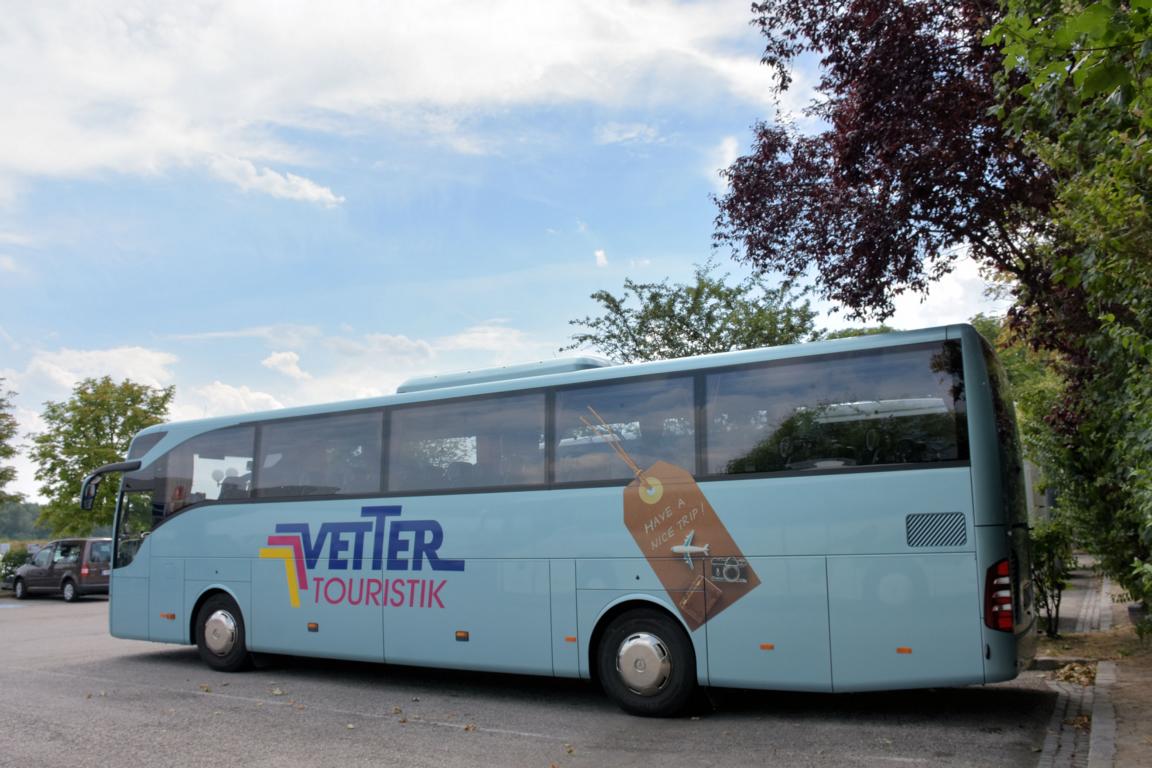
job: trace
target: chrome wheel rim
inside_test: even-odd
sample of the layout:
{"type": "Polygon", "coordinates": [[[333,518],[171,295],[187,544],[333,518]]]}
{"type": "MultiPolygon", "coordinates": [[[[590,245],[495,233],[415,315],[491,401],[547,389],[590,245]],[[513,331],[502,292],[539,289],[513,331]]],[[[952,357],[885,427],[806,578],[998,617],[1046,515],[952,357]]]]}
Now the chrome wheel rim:
{"type": "Polygon", "coordinates": [[[63,596],[66,601],[71,601],[75,596],[75,589],[74,585],[70,581],[64,585],[63,590],[63,596]]]}
{"type": "Polygon", "coordinates": [[[672,674],[672,665],[669,651],[665,643],[657,636],[648,632],[637,632],[626,638],[620,645],[617,652],[616,664],[618,673],[625,686],[632,692],[642,696],[653,696],[662,691],[672,674]]]}
{"type": "Polygon", "coordinates": [[[209,651],[218,656],[225,656],[232,651],[235,645],[237,633],[237,625],[233,616],[225,610],[217,610],[210,615],[204,626],[204,642],[209,651]]]}

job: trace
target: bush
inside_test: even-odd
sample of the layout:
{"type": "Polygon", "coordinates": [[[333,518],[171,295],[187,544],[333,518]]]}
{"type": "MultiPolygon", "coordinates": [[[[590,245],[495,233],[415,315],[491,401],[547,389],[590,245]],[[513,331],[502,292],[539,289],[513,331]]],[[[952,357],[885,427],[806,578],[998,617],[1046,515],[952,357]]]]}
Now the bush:
{"type": "Polygon", "coordinates": [[[22,544],[13,546],[9,551],[0,558],[0,581],[6,580],[10,576],[22,565],[30,561],[31,559],[27,546],[22,544]]]}
{"type": "Polygon", "coordinates": [[[1033,548],[1032,569],[1033,582],[1037,597],[1044,612],[1046,621],[1045,634],[1054,639],[1059,633],[1059,618],[1062,592],[1066,588],[1073,556],[1072,551],[1072,538],[1066,525],[1058,518],[1037,524],[1031,531],[1033,548]]]}

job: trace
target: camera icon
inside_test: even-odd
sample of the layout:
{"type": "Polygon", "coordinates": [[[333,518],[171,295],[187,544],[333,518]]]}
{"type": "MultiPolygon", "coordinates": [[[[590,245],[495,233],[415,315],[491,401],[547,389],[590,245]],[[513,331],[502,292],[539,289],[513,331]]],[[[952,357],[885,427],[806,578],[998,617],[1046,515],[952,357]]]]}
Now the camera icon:
{"type": "Polygon", "coordinates": [[[730,556],[726,558],[713,558],[710,563],[711,569],[711,581],[721,583],[748,583],[748,562],[743,558],[730,556]]]}

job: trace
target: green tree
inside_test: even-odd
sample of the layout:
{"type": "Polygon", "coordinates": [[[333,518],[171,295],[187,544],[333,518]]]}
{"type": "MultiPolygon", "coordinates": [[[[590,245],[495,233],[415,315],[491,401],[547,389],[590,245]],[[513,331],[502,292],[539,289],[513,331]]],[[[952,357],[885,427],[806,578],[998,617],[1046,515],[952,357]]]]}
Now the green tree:
{"type": "Polygon", "coordinates": [[[16,448],[13,442],[18,432],[18,424],[12,412],[11,398],[15,393],[5,389],[3,385],[4,379],[0,377],[0,503],[11,501],[18,501],[22,498],[20,494],[5,491],[5,487],[16,478],[16,468],[6,464],[16,453],[16,448]]]}
{"type": "Polygon", "coordinates": [[[1034,520],[1032,531],[1032,576],[1037,598],[1045,619],[1044,631],[1050,637],[1056,637],[1058,633],[1062,591],[1066,588],[1073,556],[1072,551],[1074,519],[1065,501],[1075,485],[1068,473],[1070,454],[1068,446],[1046,418],[1059,404],[1064,392],[1064,384],[1057,372],[1056,358],[1053,353],[1033,349],[1016,333],[1004,317],[977,315],[970,322],[996,349],[1008,379],[1009,395],[1014,402],[1025,455],[1039,470],[1041,487],[1054,489],[1057,502],[1048,519],[1034,520]]]}
{"type": "Polygon", "coordinates": [[[989,37],[1003,52],[1002,116],[1018,140],[1052,169],[1056,180],[1051,233],[1041,247],[1055,283],[1073,287],[1081,296],[1083,322],[1070,327],[1065,306],[1055,302],[1032,307],[1033,342],[1049,348],[1064,340],[1068,351],[1056,362],[1067,385],[1064,400],[1049,418],[1065,440],[1063,500],[1073,518],[1079,540],[1100,556],[1102,567],[1145,603],[1152,597],[1152,252],[1152,215],[1148,210],[1152,180],[1152,0],[1004,0],[1004,17],[989,37]]]}
{"type": "Polygon", "coordinates": [[[111,524],[115,505],[116,483],[103,482],[93,509],[86,512],[79,507],[80,482],[85,475],[100,466],[122,460],[126,453],[131,437],[139,430],[164,420],[174,393],[174,387],[155,388],[125,380],[118,385],[108,376],[98,379],[87,378],[75,385],[71,398],[64,402],[46,402],[42,417],[48,428],[44,432],[33,435],[33,457],[39,466],[35,478],[42,483],[40,493],[50,501],[43,507],[38,523],[49,527],[55,535],[88,535],[93,528],[111,524]]]}
{"type": "Polygon", "coordinates": [[[1009,381],[1009,395],[1015,404],[1025,455],[1036,464],[1050,477],[1059,447],[1060,438],[1046,418],[1058,406],[1064,391],[1064,383],[1058,372],[1058,356],[1051,352],[1034,349],[1014,329],[1006,317],[997,317],[980,314],[969,321],[996,350],[1009,381]]]}
{"type": "Polygon", "coordinates": [[[885,324],[881,324],[876,326],[858,327],[851,327],[829,331],[822,337],[826,339],[838,339],[881,334],[894,332],[898,330],[885,324]]]}
{"type": "Polygon", "coordinates": [[[626,278],[623,295],[617,296],[604,289],[591,295],[603,309],[601,316],[569,321],[585,330],[571,336],[573,343],[560,351],[591,347],[619,362],[637,362],[792,343],[814,339],[820,336],[814,325],[816,313],[789,285],[772,285],[764,277],[752,276],[732,285],[727,282],[727,275],[714,276],[715,263],[695,267],[695,280],[689,284],[670,283],[668,279],[654,283],[639,283],[626,278]]]}
{"type": "Polygon", "coordinates": [[[819,61],[818,97],[808,111],[824,129],[807,136],[783,124],[759,124],[752,152],[726,170],[730,191],[718,200],[717,243],[731,245],[735,257],[791,278],[813,275],[821,292],[859,317],[886,318],[902,290],[922,291],[966,252],[984,269],[1007,277],[1015,303],[1009,320],[1028,346],[1049,353],[1060,391],[1042,418],[1053,435],[1053,462],[1080,540],[1096,554],[1105,570],[1140,598],[1152,597],[1152,268],[1149,201],[1152,191],[1152,44],[1149,40],[1152,0],[862,0],[858,2],[759,0],[751,8],[766,41],[763,61],[774,71],[778,93],[789,85],[791,66],[803,55],[819,61]]]}
{"type": "Polygon", "coordinates": [[[37,527],[36,522],[40,513],[40,506],[34,503],[12,502],[0,503],[0,540],[7,539],[37,539],[50,537],[51,533],[48,529],[37,527]]]}

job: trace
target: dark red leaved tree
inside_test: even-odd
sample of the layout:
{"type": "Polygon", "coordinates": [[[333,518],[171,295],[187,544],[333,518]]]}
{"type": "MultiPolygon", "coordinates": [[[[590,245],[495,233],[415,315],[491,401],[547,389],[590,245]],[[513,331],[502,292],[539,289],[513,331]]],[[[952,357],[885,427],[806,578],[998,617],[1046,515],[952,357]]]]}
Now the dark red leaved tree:
{"type": "Polygon", "coordinates": [[[719,199],[716,242],[731,247],[737,259],[795,278],[814,274],[821,294],[860,316],[886,317],[892,313],[892,297],[906,290],[924,291],[929,283],[951,269],[956,258],[968,250],[977,262],[1015,277],[1021,294],[1051,295],[1050,275],[1033,251],[1054,193],[1047,169],[1004,130],[998,120],[995,76],[1002,68],[1002,56],[981,43],[997,16],[997,3],[990,0],[767,0],[752,5],[755,21],[768,41],[762,61],[774,70],[777,90],[791,85],[790,67],[802,57],[820,62],[819,96],[806,112],[827,127],[821,133],[806,136],[781,125],[758,123],[753,151],[725,170],[731,190],[719,199]]]}

